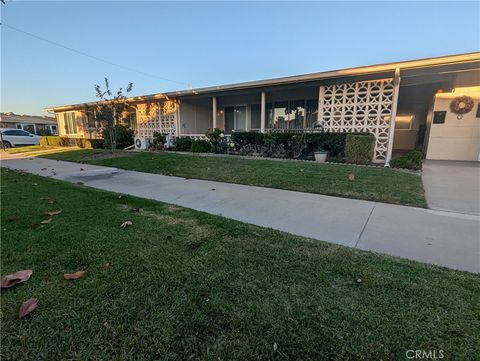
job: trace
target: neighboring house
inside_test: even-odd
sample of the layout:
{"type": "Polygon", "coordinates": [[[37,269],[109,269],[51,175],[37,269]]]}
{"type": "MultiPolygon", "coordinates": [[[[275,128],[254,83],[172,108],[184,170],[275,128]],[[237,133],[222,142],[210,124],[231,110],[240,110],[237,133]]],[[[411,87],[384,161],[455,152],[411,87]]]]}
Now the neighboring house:
{"type": "MultiPolygon", "coordinates": [[[[429,159],[479,160],[480,144],[480,53],[456,55],[360,67],[266,80],[155,94],[128,98],[129,107],[123,115],[123,121],[132,127],[138,137],[151,138],[154,131],[180,136],[202,137],[209,129],[218,128],[223,129],[227,135],[235,131],[256,131],[260,132],[323,129],[329,132],[368,132],[375,135],[376,141],[374,161],[388,164],[393,152],[403,152],[414,149],[421,149],[429,159]]],[[[98,126],[85,115],[85,107],[95,103],[82,103],[48,108],[44,110],[56,112],[60,134],[75,137],[96,137],[98,126]]]]}
{"type": "Polygon", "coordinates": [[[11,112],[5,113],[0,113],[0,128],[10,128],[21,129],[29,132],[33,134],[42,135],[58,135],[57,126],[57,122],[55,118],[46,116],[41,116],[21,115],[15,114],[11,112]]]}

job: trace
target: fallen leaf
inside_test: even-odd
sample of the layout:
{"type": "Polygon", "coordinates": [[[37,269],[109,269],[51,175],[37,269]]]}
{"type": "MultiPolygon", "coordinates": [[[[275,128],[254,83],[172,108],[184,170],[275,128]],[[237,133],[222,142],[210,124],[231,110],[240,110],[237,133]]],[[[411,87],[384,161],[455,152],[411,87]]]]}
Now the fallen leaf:
{"type": "Polygon", "coordinates": [[[47,168],[41,168],[42,172],[43,171],[47,170],[47,168]]]}
{"type": "Polygon", "coordinates": [[[8,216],[10,217],[6,217],[5,220],[5,221],[10,222],[16,221],[18,218],[15,216],[8,216]]]}
{"type": "Polygon", "coordinates": [[[69,280],[73,280],[78,279],[84,276],[86,272],[87,271],[77,271],[77,272],[70,274],[64,274],[64,279],[69,280]]]}
{"type": "Polygon", "coordinates": [[[38,304],[38,299],[36,298],[30,298],[22,303],[19,310],[19,318],[22,318],[26,316],[30,313],[35,309],[37,308],[38,304]]]}
{"type": "Polygon", "coordinates": [[[348,181],[354,181],[355,179],[355,174],[351,173],[347,176],[348,181]]]}
{"type": "Polygon", "coordinates": [[[277,343],[274,343],[273,346],[273,350],[276,351],[277,351],[278,347],[277,343]]]}
{"type": "Polygon", "coordinates": [[[22,283],[28,280],[30,277],[33,271],[31,270],[21,270],[9,275],[2,277],[1,282],[1,288],[9,288],[14,286],[17,284],[22,283]]]}
{"type": "Polygon", "coordinates": [[[357,283],[361,283],[362,281],[363,280],[359,278],[358,280],[357,278],[357,283]]]}
{"type": "Polygon", "coordinates": [[[215,191],[215,188],[212,188],[211,191],[215,191]]]}
{"type": "Polygon", "coordinates": [[[121,228],[125,228],[129,226],[132,226],[133,223],[130,221],[126,221],[121,224],[121,228]]]}
{"type": "Polygon", "coordinates": [[[53,219],[54,218],[49,218],[40,222],[42,224],[46,224],[50,223],[53,219]]]}
{"type": "Polygon", "coordinates": [[[54,204],[56,202],[53,200],[51,200],[46,203],[50,204],[54,204]]]}
{"type": "Polygon", "coordinates": [[[44,213],[51,216],[60,214],[64,211],[62,210],[56,210],[54,211],[49,211],[44,213]]]}
{"type": "Polygon", "coordinates": [[[84,171],[84,168],[80,168],[80,171],[84,171]]]}

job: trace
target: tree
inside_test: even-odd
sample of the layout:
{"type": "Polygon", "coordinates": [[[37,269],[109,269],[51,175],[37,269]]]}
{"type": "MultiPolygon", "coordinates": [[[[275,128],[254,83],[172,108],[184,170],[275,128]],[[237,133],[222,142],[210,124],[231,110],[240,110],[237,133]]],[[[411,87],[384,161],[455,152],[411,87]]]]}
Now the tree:
{"type": "MultiPolygon", "coordinates": [[[[99,85],[95,85],[96,97],[102,100],[94,106],[90,107],[86,110],[87,116],[93,117],[94,120],[99,122],[106,131],[109,138],[112,151],[116,149],[116,144],[117,138],[115,125],[119,122],[124,111],[128,106],[126,99],[127,98],[124,94],[122,87],[114,94],[110,89],[108,78],[104,78],[104,89],[99,85]]],[[[130,83],[126,87],[125,92],[128,93],[132,90],[134,84],[130,83]]]]}

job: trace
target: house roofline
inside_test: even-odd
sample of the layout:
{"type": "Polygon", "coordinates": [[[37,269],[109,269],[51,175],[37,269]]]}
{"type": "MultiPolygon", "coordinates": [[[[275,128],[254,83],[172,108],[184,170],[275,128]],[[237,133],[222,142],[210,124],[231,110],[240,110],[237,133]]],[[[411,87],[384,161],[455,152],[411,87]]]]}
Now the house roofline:
{"type": "MultiPolygon", "coordinates": [[[[219,92],[223,91],[240,90],[247,88],[256,88],[270,86],[281,85],[328,79],[334,78],[367,75],[378,73],[394,72],[398,67],[400,70],[426,68],[438,66],[451,65],[461,63],[480,62],[480,52],[473,52],[471,53],[459,54],[394,62],[365,66],[361,66],[321,72],[311,73],[300,75],[237,83],[183,90],[132,97],[125,100],[132,103],[138,102],[172,98],[184,96],[204,94],[219,92]]],[[[103,103],[100,101],[92,102],[51,107],[43,109],[43,111],[59,111],[76,109],[103,103]]]]}

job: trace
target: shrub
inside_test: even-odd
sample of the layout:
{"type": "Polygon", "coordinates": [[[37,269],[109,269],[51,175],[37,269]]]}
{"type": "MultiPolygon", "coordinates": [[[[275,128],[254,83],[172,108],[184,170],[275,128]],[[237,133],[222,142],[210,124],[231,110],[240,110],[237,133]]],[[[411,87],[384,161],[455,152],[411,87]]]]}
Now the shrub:
{"type": "Polygon", "coordinates": [[[396,158],[391,160],[390,166],[396,168],[402,168],[416,170],[422,170],[423,153],[419,151],[411,151],[407,153],[396,158]]]}
{"type": "MultiPolygon", "coordinates": [[[[306,132],[293,131],[291,132],[274,132],[265,134],[256,132],[236,132],[231,135],[231,139],[234,144],[234,149],[238,154],[245,155],[250,155],[254,153],[258,153],[263,156],[268,157],[295,158],[299,158],[303,159],[312,158],[314,150],[323,149],[328,151],[330,157],[341,159],[344,157],[344,150],[347,136],[349,133],[342,133],[306,132]]],[[[369,134],[367,133],[351,133],[349,134],[369,134]]]]}
{"type": "Polygon", "coordinates": [[[176,137],[174,149],[176,151],[191,151],[193,139],[189,137],[178,137],[177,139],[176,137]]]}
{"type": "Polygon", "coordinates": [[[158,150],[164,150],[164,148],[166,141],[166,134],[165,134],[155,131],[153,134],[153,147],[158,150]]]}
{"type": "Polygon", "coordinates": [[[212,151],[215,153],[226,153],[228,146],[226,138],[225,138],[223,130],[218,129],[220,128],[215,128],[214,130],[205,134],[212,147],[212,151]]]}
{"type": "MultiPolygon", "coordinates": [[[[118,124],[114,126],[115,141],[116,145],[116,149],[123,149],[134,144],[134,131],[122,125],[118,124]]],[[[103,145],[106,148],[111,148],[111,144],[110,135],[108,130],[103,130],[102,135],[104,140],[103,145]]]]}
{"type": "Polygon", "coordinates": [[[61,146],[66,147],[72,145],[72,141],[73,143],[74,141],[67,137],[53,136],[42,136],[40,139],[40,145],[51,146],[61,146]]]}
{"type": "Polygon", "coordinates": [[[345,151],[345,159],[347,163],[360,164],[368,164],[372,161],[374,153],[375,142],[375,138],[373,134],[367,134],[363,135],[357,134],[349,134],[346,136],[345,151]]]}
{"type": "Polygon", "coordinates": [[[207,153],[211,152],[212,147],[210,143],[206,140],[202,140],[201,139],[197,140],[193,140],[192,143],[191,147],[191,151],[197,153],[207,153]]]}

